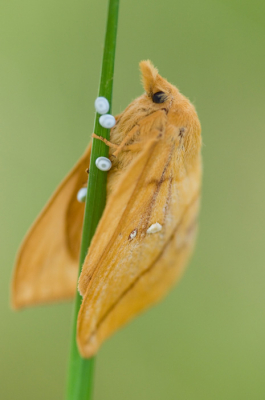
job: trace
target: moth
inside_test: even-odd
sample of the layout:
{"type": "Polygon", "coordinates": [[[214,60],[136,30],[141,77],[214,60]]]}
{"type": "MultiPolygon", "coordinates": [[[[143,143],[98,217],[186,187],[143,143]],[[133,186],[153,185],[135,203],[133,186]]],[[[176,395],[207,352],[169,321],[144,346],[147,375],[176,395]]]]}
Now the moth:
{"type": "MultiPolygon", "coordinates": [[[[138,314],[163,298],[180,277],[193,250],[196,236],[199,207],[202,169],[201,156],[201,126],[195,109],[188,99],[181,94],[177,88],[161,77],[150,61],[141,61],[140,66],[145,93],[133,101],[116,119],[116,125],[110,130],[109,157],[113,163],[107,177],[107,200],[105,209],[87,254],[78,283],[78,288],[83,299],[78,318],[77,335],[78,346],[83,357],[91,357],[97,352],[103,341],[138,314]]],[[[76,200],[77,192],[86,183],[91,151],[91,143],[81,158],[55,192],[27,235],[19,251],[13,278],[12,304],[16,308],[74,298],[76,289],[79,253],[84,206],[76,200]]],[[[94,140],[104,140],[94,134],[94,140]]]]}

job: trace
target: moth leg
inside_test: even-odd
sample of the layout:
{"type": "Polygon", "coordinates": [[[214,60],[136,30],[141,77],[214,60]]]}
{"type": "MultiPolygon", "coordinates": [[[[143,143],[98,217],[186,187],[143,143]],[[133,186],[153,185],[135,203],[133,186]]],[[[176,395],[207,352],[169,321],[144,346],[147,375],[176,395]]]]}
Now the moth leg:
{"type": "Polygon", "coordinates": [[[144,118],[139,121],[139,124],[140,126],[145,125],[150,121],[152,122],[152,125],[157,122],[160,118],[164,119],[166,117],[166,113],[165,109],[161,109],[151,113],[144,118]]]}
{"type": "MultiPolygon", "coordinates": [[[[126,136],[112,155],[113,157],[117,157],[117,156],[121,151],[125,151],[129,150],[136,151],[141,150],[141,145],[139,144],[133,144],[127,145],[127,144],[133,137],[136,132],[144,125],[148,126],[149,123],[150,125],[150,130],[153,131],[153,125],[158,123],[157,122],[159,121],[159,125],[161,125],[161,129],[163,128],[166,115],[164,110],[159,110],[154,113],[151,114],[145,118],[132,128],[132,129],[126,136]],[[154,120],[154,114],[156,114],[156,118],[154,120]]],[[[160,131],[160,129],[156,128],[155,129],[160,131]]]]}
{"type": "Polygon", "coordinates": [[[127,144],[127,143],[139,129],[139,125],[136,125],[126,136],[122,141],[115,151],[112,155],[112,156],[117,157],[118,154],[124,149],[127,144]]]}
{"type": "MultiPolygon", "coordinates": [[[[150,139],[146,138],[145,140],[140,140],[142,141],[132,143],[127,145],[126,143],[120,150],[120,146],[113,154],[114,156],[120,151],[132,151],[134,152],[141,151],[145,146],[150,139]]],[[[154,132],[157,131],[157,135],[154,139],[153,137],[152,140],[159,141],[159,140],[162,136],[161,132],[157,129],[155,129],[154,132]]]]}
{"type": "Polygon", "coordinates": [[[138,151],[142,150],[144,145],[143,141],[135,143],[125,146],[123,149],[123,151],[138,151]]]}
{"type": "Polygon", "coordinates": [[[94,132],[92,135],[92,139],[93,138],[100,140],[110,147],[117,149],[119,146],[113,143],[102,137],[97,135],[94,132]]]}

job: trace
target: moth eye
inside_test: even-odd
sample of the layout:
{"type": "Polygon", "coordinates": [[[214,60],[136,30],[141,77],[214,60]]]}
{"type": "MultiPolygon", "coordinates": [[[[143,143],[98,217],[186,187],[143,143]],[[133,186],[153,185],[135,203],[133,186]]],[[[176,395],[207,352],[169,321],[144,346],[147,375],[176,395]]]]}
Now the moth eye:
{"type": "Polygon", "coordinates": [[[165,102],[167,98],[164,92],[160,91],[160,92],[155,93],[152,95],[152,99],[154,103],[163,103],[165,102]]]}
{"type": "Polygon", "coordinates": [[[112,165],[111,161],[108,158],[104,157],[98,157],[95,162],[96,165],[98,169],[102,171],[106,171],[110,170],[110,169],[112,165]]]}
{"type": "Polygon", "coordinates": [[[77,195],[77,199],[80,203],[85,202],[87,193],[87,188],[82,188],[78,191],[77,195]]]}
{"type": "Polygon", "coordinates": [[[113,127],[116,123],[115,117],[110,114],[106,114],[104,115],[103,115],[99,118],[99,122],[102,127],[109,129],[113,127]]]}
{"type": "Polygon", "coordinates": [[[95,101],[95,107],[96,111],[100,114],[106,114],[109,110],[110,107],[109,104],[108,100],[104,97],[98,97],[95,101]]]}

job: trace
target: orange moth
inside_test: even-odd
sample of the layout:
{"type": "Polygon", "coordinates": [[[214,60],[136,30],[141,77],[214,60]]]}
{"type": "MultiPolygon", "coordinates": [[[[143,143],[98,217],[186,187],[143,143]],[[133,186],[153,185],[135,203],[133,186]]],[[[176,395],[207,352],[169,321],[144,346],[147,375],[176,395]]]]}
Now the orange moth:
{"type": "MultiPolygon", "coordinates": [[[[77,340],[81,354],[87,358],[95,354],[104,340],[139,313],[160,300],[178,280],[193,250],[196,235],[200,198],[201,174],[201,132],[200,123],[194,107],[176,88],[159,75],[157,69],[148,61],[142,61],[140,65],[145,93],[132,102],[116,119],[116,124],[110,132],[109,157],[112,161],[112,167],[108,173],[107,184],[107,202],[84,263],[77,287],[83,299],[78,319],[77,340]]],[[[73,298],[76,290],[79,252],[84,205],[76,200],[78,191],[86,182],[91,150],[90,144],[83,156],[60,185],[30,230],[21,247],[17,259],[13,280],[12,302],[15,308],[73,298]]],[[[94,134],[94,140],[104,140],[94,134]]]]}

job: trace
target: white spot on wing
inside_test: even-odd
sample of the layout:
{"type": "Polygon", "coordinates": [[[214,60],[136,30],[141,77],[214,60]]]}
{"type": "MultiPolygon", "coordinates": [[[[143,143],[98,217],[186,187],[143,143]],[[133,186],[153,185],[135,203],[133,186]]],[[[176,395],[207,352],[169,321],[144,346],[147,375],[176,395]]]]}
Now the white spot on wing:
{"type": "Polygon", "coordinates": [[[137,228],[133,230],[130,234],[128,238],[130,240],[134,239],[136,237],[138,230],[137,228]]]}
{"type": "Polygon", "coordinates": [[[160,225],[157,221],[156,223],[151,225],[147,230],[147,233],[150,234],[156,233],[162,230],[162,228],[161,223],[160,225]]]}

